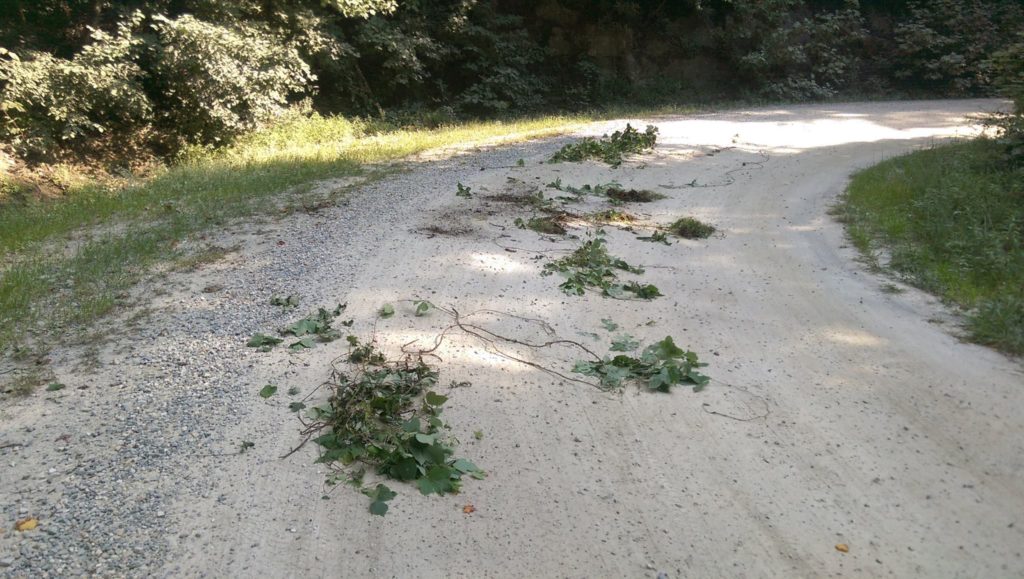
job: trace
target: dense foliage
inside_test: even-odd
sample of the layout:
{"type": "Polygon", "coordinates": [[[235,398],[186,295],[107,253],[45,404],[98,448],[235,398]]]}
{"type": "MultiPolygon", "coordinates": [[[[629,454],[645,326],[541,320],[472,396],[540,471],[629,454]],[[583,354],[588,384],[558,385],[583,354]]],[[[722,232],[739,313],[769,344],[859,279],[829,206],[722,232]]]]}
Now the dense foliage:
{"type": "Polygon", "coordinates": [[[671,2],[648,0],[164,0],[11,0],[0,18],[0,139],[26,158],[45,158],[69,152],[91,154],[142,146],[168,154],[187,144],[217,144],[266,123],[300,101],[320,111],[425,118],[439,124],[460,116],[487,116],[549,108],[571,109],[620,101],[697,100],[727,97],[814,99],[846,95],[987,95],[1000,74],[1019,74],[1020,52],[1012,52],[1013,35],[1024,26],[1024,10],[1018,0],[952,0],[883,2],[876,0],[687,0],[671,2]]]}

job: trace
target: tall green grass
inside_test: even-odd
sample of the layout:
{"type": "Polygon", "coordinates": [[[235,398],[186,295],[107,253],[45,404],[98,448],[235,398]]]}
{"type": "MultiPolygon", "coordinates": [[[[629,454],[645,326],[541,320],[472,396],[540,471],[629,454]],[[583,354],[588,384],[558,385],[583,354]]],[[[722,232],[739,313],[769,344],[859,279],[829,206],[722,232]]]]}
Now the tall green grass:
{"type": "Polygon", "coordinates": [[[551,116],[513,121],[471,122],[436,128],[395,128],[358,120],[315,116],[291,118],[267,129],[241,138],[231,146],[217,150],[194,149],[183,154],[178,162],[145,179],[115,189],[91,182],[73,187],[62,199],[32,202],[0,202],[0,353],[30,345],[102,316],[119,303],[120,296],[157,263],[182,258],[179,241],[246,216],[275,212],[292,195],[304,193],[317,180],[363,174],[369,165],[397,160],[429,149],[464,144],[521,140],[564,132],[584,121],[585,117],[551,116]]]}
{"type": "Polygon", "coordinates": [[[1024,168],[1009,165],[1002,145],[986,138],[917,152],[882,163],[855,175],[838,211],[848,226],[850,237],[861,251],[876,261],[880,249],[889,255],[888,267],[910,282],[967,309],[967,328],[971,339],[1016,354],[1024,354],[1024,168]]]}

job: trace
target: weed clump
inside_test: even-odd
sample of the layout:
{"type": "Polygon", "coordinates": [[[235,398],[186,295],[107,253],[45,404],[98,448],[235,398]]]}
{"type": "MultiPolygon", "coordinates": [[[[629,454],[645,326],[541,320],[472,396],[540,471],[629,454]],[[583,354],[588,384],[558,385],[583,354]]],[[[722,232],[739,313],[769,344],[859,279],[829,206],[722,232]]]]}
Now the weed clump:
{"type": "Polygon", "coordinates": [[[625,189],[619,183],[614,181],[604,184],[589,185],[585,184],[579,187],[561,184],[561,179],[548,183],[546,187],[573,194],[574,198],[564,198],[576,202],[581,201],[584,196],[591,195],[608,198],[612,204],[621,204],[631,202],[651,202],[665,198],[665,195],[649,190],[625,189]]]}
{"type": "Polygon", "coordinates": [[[614,187],[606,190],[605,194],[612,203],[633,203],[631,202],[646,203],[666,198],[665,195],[649,190],[625,189],[618,187],[614,187]]]}
{"type": "Polygon", "coordinates": [[[648,125],[643,133],[639,132],[629,124],[621,131],[615,131],[610,137],[605,136],[600,139],[596,139],[589,137],[583,139],[576,143],[565,145],[550,159],[549,163],[570,162],[579,162],[589,159],[598,159],[614,167],[618,167],[623,161],[626,154],[643,152],[654,148],[657,139],[658,129],[655,125],[648,125]]]}
{"type": "Polygon", "coordinates": [[[592,213],[588,217],[590,220],[598,223],[617,224],[629,224],[637,221],[637,217],[633,214],[616,209],[608,209],[592,213]]]}
{"type": "Polygon", "coordinates": [[[662,295],[654,285],[634,282],[625,285],[613,283],[618,280],[616,271],[624,271],[637,274],[645,273],[643,268],[632,266],[620,258],[609,255],[604,237],[599,237],[586,242],[571,254],[557,261],[546,264],[542,275],[551,275],[556,272],[564,275],[568,278],[559,287],[568,295],[583,295],[588,288],[599,289],[605,296],[620,297],[627,293],[632,293],[643,299],[651,299],[662,295]]]}
{"type": "MultiPolygon", "coordinates": [[[[331,311],[320,307],[317,312],[279,330],[279,336],[293,336],[300,339],[288,345],[289,350],[294,352],[313,348],[317,342],[326,343],[334,341],[341,337],[341,333],[332,326],[336,318],[347,308],[347,304],[340,304],[331,311]]],[[[246,345],[261,352],[267,352],[271,350],[277,345],[284,341],[282,337],[269,336],[261,333],[256,333],[248,340],[246,345]]],[[[274,305],[287,304],[295,296],[290,296],[286,299],[275,298],[270,302],[274,305]]],[[[341,322],[342,326],[351,327],[353,320],[341,322]]],[[[297,296],[293,305],[298,305],[297,296]]]]}
{"type": "Polygon", "coordinates": [[[567,233],[567,229],[564,224],[566,217],[564,213],[543,217],[533,217],[526,220],[518,218],[514,221],[515,225],[521,229],[529,229],[539,233],[553,235],[563,235],[567,233]]]}
{"type": "Polygon", "coordinates": [[[672,223],[668,228],[673,234],[686,239],[704,239],[709,237],[717,231],[714,226],[705,223],[691,217],[684,217],[672,223]]]}
{"type": "MultiPolygon", "coordinates": [[[[662,340],[645,348],[638,358],[621,353],[611,358],[606,357],[598,361],[578,361],[572,370],[576,373],[599,378],[601,387],[609,390],[621,388],[625,382],[644,382],[649,390],[667,392],[674,386],[691,385],[695,392],[703,389],[711,380],[696,369],[705,366],[694,352],[684,350],[675,345],[672,337],[668,336],[662,340]]],[[[613,344],[612,352],[637,348],[639,344],[635,342],[621,340],[613,344]]]]}
{"type": "Polygon", "coordinates": [[[305,430],[308,435],[319,434],[314,440],[323,450],[317,462],[337,467],[327,484],[346,482],[357,488],[371,499],[370,513],[383,516],[388,510],[387,503],[397,494],[385,485],[364,486],[363,479],[367,467],[374,468],[378,474],[394,480],[413,483],[423,495],[457,493],[464,477],[483,478],[486,474],[470,461],[454,457],[456,441],[446,433],[450,428],[440,418],[442,407],[449,398],[435,392],[439,374],[419,358],[407,357],[398,361],[389,361],[371,344],[364,344],[351,335],[348,340],[352,348],[348,360],[353,367],[351,373],[334,369],[327,385],[332,391],[326,404],[310,408],[308,414],[313,421],[305,430]]]}

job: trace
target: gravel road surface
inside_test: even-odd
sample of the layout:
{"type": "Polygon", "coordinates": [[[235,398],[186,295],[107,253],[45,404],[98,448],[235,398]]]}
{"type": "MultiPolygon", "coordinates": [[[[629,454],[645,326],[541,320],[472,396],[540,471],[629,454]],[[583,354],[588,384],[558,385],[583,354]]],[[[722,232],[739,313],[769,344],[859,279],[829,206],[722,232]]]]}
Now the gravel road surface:
{"type": "MultiPolygon", "coordinates": [[[[1024,575],[1024,376],[1019,362],[958,339],[955,319],[933,298],[911,288],[893,294],[890,280],[865,269],[828,212],[853,172],[895,155],[979,131],[971,116],[1001,106],[996,100],[789,106],[694,116],[628,120],[661,127],[657,149],[614,168],[598,163],[544,164],[569,137],[480,150],[436,152],[407,164],[406,170],[357,186],[339,207],[232,227],[216,241],[237,250],[195,272],[170,274],[138,288],[138,301],[148,309],[113,320],[96,364],[84,364],[84,348],[57,348],[50,357],[64,390],[38,393],[0,408],[0,575],[15,577],[123,576],[166,577],[1018,577],[1024,575]],[[445,414],[465,456],[489,472],[485,481],[467,480],[460,495],[425,497],[402,483],[386,518],[369,515],[367,498],[347,487],[329,488],[312,444],[281,460],[301,439],[287,389],[311,393],[346,349],[344,339],[300,353],[246,349],[248,336],[272,331],[318,307],[347,303],[354,335],[375,338],[392,355],[413,339],[426,346],[450,322],[442,313],[413,317],[412,298],[470,313],[479,325],[520,340],[571,339],[605,353],[614,334],[627,333],[648,344],[670,335],[706,360],[712,384],[702,392],[649,393],[633,387],[614,395],[509,360],[470,336],[453,333],[432,358],[444,381],[469,381],[473,386],[453,390],[445,414]],[[649,302],[563,295],[558,276],[540,276],[544,264],[577,246],[589,230],[581,223],[570,231],[582,239],[545,236],[512,225],[530,210],[498,199],[530,191],[558,179],[569,185],[617,182],[666,194],[665,200],[623,207],[639,217],[638,229],[691,215],[717,226],[719,234],[705,240],[647,244],[625,229],[606,227],[609,252],[648,270],[629,279],[655,284],[665,296],[649,302]],[[270,297],[300,295],[297,311],[269,305],[270,297]],[[385,301],[396,305],[397,315],[378,322],[375,313],[385,301]],[[15,520],[37,517],[39,528],[17,533],[15,520]],[[267,383],[279,384],[279,394],[265,401],[256,394],[267,383]],[[458,182],[473,189],[473,198],[455,197],[458,182]],[[608,333],[600,320],[613,319],[622,329],[608,333]]],[[[557,347],[527,352],[507,346],[515,355],[568,376],[578,353],[557,347]]],[[[582,134],[599,134],[624,126],[625,120],[591,125],[582,134]]]]}

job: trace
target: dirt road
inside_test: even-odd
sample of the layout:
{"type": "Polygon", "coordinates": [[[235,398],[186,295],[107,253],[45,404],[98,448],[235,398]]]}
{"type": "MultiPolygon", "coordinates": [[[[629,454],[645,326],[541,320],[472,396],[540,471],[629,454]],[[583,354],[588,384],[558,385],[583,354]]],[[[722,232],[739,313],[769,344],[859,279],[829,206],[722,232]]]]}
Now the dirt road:
{"type": "MultiPolygon", "coordinates": [[[[0,534],[0,558],[13,576],[80,573],[183,576],[478,577],[1007,577],[1024,575],[1024,374],[1019,363],[982,347],[961,343],[943,307],[919,291],[887,292],[888,280],[865,270],[828,212],[852,171],[951,136],[975,134],[967,116],[1000,106],[994,101],[944,101],[784,107],[682,118],[634,119],[661,128],[657,149],[613,169],[600,163],[544,164],[564,139],[436,158],[356,190],[344,206],[224,234],[240,251],[198,273],[170,277],[171,294],[156,297],[149,321],[102,349],[98,371],[74,373],[77,350],[55,352],[62,396],[44,392],[4,409],[2,462],[0,501],[8,520],[36,514],[44,532],[0,534]],[[442,380],[473,383],[453,391],[445,414],[465,456],[489,472],[486,481],[467,481],[459,496],[427,497],[402,484],[387,517],[370,516],[366,498],[348,488],[327,489],[312,445],[281,461],[300,440],[286,389],[310,391],[326,377],[330,361],[346,352],[344,340],[296,354],[247,350],[244,340],[255,331],[270,331],[316,307],[347,302],[354,335],[375,336],[391,354],[413,339],[426,346],[449,321],[440,312],[416,318],[409,300],[418,298],[475,315],[478,324],[516,339],[570,338],[605,353],[613,336],[625,332],[648,344],[668,336],[701,356],[713,381],[705,391],[605,393],[503,358],[469,336],[453,334],[436,353],[442,380]],[[640,241],[629,231],[607,226],[608,250],[647,271],[627,278],[657,285],[665,297],[643,302],[562,294],[557,276],[540,276],[544,264],[579,245],[580,239],[545,236],[512,226],[530,210],[493,197],[540,188],[557,179],[567,186],[616,182],[665,194],[665,200],[624,207],[641,218],[637,229],[691,215],[718,227],[718,236],[664,245],[640,241]],[[302,307],[290,313],[268,305],[271,295],[301,295],[302,307]],[[266,383],[279,384],[281,394],[265,402],[255,394],[266,383]],[[378,322],[374,313],[386,302],[396,305],[397,315],[378,322]],[[471,187],[473,198],[455,197],[457,182],[471,187]],[[608,333],[600,320],[612,319],[621,329],[608,333]],[[503,314],[543,320],[545,327],[503,314]],[[242,440],[256,445],[235,455],[242,440]]],[[[568,375],[577,353],[563,348],[523,351],[505,347],[516,355],[568,375]]],[[[590,135],[622,127],[619,121],[590,127],[590,135]]]]}

